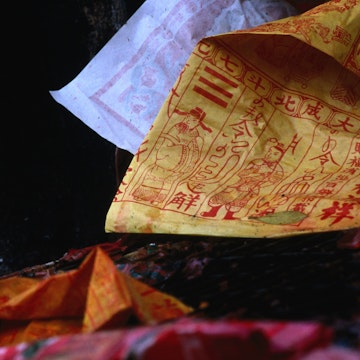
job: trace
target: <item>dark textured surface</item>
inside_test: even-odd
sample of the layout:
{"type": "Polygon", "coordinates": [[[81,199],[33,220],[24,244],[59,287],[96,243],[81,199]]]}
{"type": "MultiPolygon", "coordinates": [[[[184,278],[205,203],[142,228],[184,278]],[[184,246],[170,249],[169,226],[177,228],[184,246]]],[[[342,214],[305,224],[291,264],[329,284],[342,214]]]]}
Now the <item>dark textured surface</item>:
{"type": "MultiPolygon", "coordinates": [[[[116,241],[101,244],[102,249],[108,253],[120,271],[164,292],[173,295],[196,310],[190,316],[211,319],[271,319],[291,321],[314,321],[322,323],[334,329],[334,343],[360,350],[360,271],[360,248],[343,246],[344,241],[352,232],[330,232],[321,234],[311,234],[278,239],[250,239],[189,236],[128,234],[119,237],[116,241]]],[[[93,248],[89,247],[67,252],[65,256],[54,262],[23,269],[15,275],[41,279],[51,274],[61,273],[78,268],[81,263],[93,248]]]]}
{"type": "Polygon", "coordinates": [[[2,36],[1,107],[3,112],[1,133],[0,234],[0,272],[12,270],[58,258],[70,247],[79,247],[104,241],[109,237],[103,230],[105,216],[116,189],[116,179],[114,165],[115,147],[97,134],[52,99],[48,91],[61,88],[74,78],[137,8],[141,2],[137,1],[99,0],[54,0],[34,2],[15,2],[3,7],[3,14],[9,19],[1,24],[2,36]]]}

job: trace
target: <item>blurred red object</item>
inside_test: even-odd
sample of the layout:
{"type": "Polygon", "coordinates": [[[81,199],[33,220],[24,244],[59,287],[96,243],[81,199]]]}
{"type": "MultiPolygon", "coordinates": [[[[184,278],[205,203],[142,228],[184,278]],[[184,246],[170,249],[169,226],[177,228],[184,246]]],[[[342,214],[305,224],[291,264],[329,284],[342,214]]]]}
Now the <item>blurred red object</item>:
{"type": "Polygon", "coordinates": [[[356,228],[348,231],[345,234],[342,238],[338,240],[337,244],[338,248],[345,249],[359,249],[360,247],[360,228],[356,228]]]}
{"type": "Polygon", "coordinates": [[[24,343],[14,346],[0,349],[0,360],[40,360],[60,358],[70,360],[86,359],[91,360],[124,360],[128,359],[139,360],[167,359],[178,360],[198,359],[215,360],[225,359],[230,360],[246,359],[253,360],[298,360],[316,350],[323,350],[329,347],[333,338],[333,331],[320,323],[312,322],[261,321],[242,321],[222,320],[216,321],[196,319],[183,319],[178,321],[150,326],[140,326],[131,328],[82,334],[66,335],[34,343],[24,343]]]}

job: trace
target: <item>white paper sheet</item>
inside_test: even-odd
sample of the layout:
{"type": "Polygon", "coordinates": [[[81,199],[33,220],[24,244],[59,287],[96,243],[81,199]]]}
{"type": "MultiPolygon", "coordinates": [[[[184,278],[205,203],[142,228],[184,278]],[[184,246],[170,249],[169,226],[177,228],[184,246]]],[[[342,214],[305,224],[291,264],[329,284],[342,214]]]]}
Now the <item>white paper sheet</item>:
{"type": "Polygon", "coordinates": [[[296,10],[284,0],[147,0],[129,20],[110,40],[79,74],[76,78],[59,90],[50,90],[52,97],[101,136],[118,147],[135,153],[154,120],[162,104],[181,72],[191,52],[199,40],[207,36],[223,33],[239,29],[250,28],[260,24],[296,14],[296,10]]]}

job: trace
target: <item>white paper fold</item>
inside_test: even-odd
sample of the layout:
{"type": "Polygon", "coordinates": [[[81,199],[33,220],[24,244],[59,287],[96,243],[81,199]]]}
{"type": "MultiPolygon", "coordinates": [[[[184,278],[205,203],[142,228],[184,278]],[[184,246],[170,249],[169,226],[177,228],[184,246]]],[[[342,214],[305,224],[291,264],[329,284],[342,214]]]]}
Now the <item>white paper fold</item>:
{"type": "Polygon", "coordinates": [[[53,98],[101,136],[118,147],[135,153],[154,120],[162,104],[181,72],[191,52],[198,41],[204,37],[251,27],[287,16],[296,15],[294,8],[285,1],[262,0],[147,0],[129,20],[110,40],[79,74],[75,79],[59,90],[49,91],[53,98]]]}

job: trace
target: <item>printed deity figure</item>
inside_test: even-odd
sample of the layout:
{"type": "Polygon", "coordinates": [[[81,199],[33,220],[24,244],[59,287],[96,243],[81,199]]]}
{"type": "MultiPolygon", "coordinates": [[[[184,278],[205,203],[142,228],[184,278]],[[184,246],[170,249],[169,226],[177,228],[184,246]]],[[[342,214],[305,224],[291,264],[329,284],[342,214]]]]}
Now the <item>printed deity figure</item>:
{"type": "Polygon", "coordinates": [[[259,195],[261,188],[268,186],[277,184],[284,177],[284,172],[280,162],[285,152],[282,144],[278,143],[276,139],[271,139],[270,141],[277,142],[269,148],[263,157],[250,161],[246,168],[239,171],[236,175],[236,181],[228,184],[224,189],[210,197],[208,203],[210,210],[200,213],[204,217],[215,217],[221,208],[225,208],[226,212],[223,219],[235,219],[234,214],[239,211],[254,197],[259,195]]]}
{"type": "Polygon", "coordinates": [[[176,111],[177,115],[180,116],[180,121],[166,132],[161,134],[158,142],[155,148],[156,156],[155,161],[148,169],[140,185],[134,191],[132,195],[134,199],[150,202],[152,204],[157,205],[165,200],[171,188],[173,181],[193,171],[196,164],[200,158],[203,145],[203,139],[201,134],[198,129],[199,125],[205,131],[211,132],[212,130],[205,126],[203,122],[206,114],[201,108],[196,107],[188,112],[184,112],[176,111]]]}

